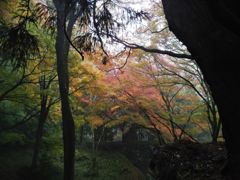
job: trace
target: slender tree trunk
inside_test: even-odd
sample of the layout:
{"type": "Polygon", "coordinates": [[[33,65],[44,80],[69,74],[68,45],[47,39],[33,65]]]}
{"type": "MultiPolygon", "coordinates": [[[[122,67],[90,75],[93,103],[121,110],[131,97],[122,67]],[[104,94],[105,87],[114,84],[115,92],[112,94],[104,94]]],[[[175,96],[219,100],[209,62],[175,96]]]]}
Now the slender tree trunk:
{"type": "Polygon", "coordinates": [[[162,145],[166,144],[166,143],[163,137],[161,132],[156,128],[155,127],[156,132],[159,145],[162,145]]]}
{"type": "Polygon", "coordinates": [[[219,136],[220,129],[221,125],[220,127],[221,123],[218,121],[216,111],[214,111],[213,113],[212,111],[213,126],[212,131],[213,129],[212,136],[212,141],[213,143],[217,143],[218,136],[219,136]]]}
{"type": "Polygon", "coordinates": [[[84,139],[83,135],[84,137],[84,125],[82,125],[79,130],[79,145],[81,146],[83,142],[83,137],[84,139]]]}
{"type": "Polygon", "coordinates": [[[39,118],[38,125],[36,133],[36,138],[34,148],[32,160],[32,164],[31,166],[32,170],[36,168],[37,166],[38,155],[39,153],[41,140],[42,138],[44,125],[46,121],[47,115],[48,114],[46,104],[47,106],[47,103],[46,98],[43,97],[41,101],[42,101],[41,104],[41,110],[39,118]]]}
{"type": "MultiPolygon", "coordinates": [[[[57,65],[57,69],[59,85],[59,88],[61,100],[62,120],[63,133],[64,151],[64,180],[73,180],[74,178],[74,170],[75,148],[75,132],[74,121],[73,119],[71,110],[68,96],[69,92],[69,84],[68,63],[69,43],[65,35],[65,4],[61,2],[60,3],[62,4],[58,4],[57,11],[57,32],[56,45],[57,65]]],[[[71,32],[72,28],[73,27],[70,27],[69,32],[71,32]]],[[[70,34],[69,37],[71,37],[70,34]]]]}
{"type": "Polygon", "coordinates": [[[173,117],[172,114],[171,110],[168,108],[167,107],[168,111],[169,115],[168,114],[171,126],[172,134],[174,142],[177,142],[178,141],[178,137],[176,133],[176,130],[174,122],[175,122],[173,117]]]}
{"type": "Polygon", "coordinates": [[[215,103],[212,103],[213,110],[212,112],[213,116],[213,120],[215,125],[213,137],[213,143],[217,143],[218,137],[219,137],[219,133],[221,128],[221,121],[219,120],[217,114],[218,116],[218,113],[215,103]]]}
{"type": "Polygon", "coordinates": [[[96,164],[97,160],[95,159],[97,158],[96,155],[97,157],[96,153],[97,147],[96,149],[97,143],[96,131],[93,127],[92,130],[93,139],[92,142],[93,140],[92,147],[92,151],[93,155],[92,160],[92,172],[95,173],[96,173],[96,164]]]}
{"type": "MultiPolygon", "coordinates": [[[[50,106],[51,105],[47,106],[47,102],[48,96],[46,94],[42,93],[40,94],[41,102],[41,108],[39,118],[38,125],[36,133],[36,138],[34,146],[32,161],[31,167],[33,171],[37,166],[38,154],[39,154],[40,146],[43,134],[44,125],[46,121],[48,114],[50,106]]],[[[44,75],[40,77],[39,80],[40,91],[42,91],[46,89],[47,88],[46,85],[45,77],[44,75]]]]}

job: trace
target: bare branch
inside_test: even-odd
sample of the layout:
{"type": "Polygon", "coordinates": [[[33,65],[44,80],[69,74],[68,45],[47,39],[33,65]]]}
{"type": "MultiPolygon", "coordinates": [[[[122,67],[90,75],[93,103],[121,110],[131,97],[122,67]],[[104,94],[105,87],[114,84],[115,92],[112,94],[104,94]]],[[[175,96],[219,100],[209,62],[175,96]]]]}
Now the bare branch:
{"type": "Polygon", "coordinates": [[[116,37],[112,37],[113,39],[114,40],[119,43],[124,45],[126,47],[133,49],[139,49],[145,51],[145,52],[154,53],[160,54],[167,55],[178,58],[195,59],[190,55],[188,54],[180,54],[170,51],[166,50],[162,50],[154,48],[148,48],[134,43],[130,43],[126,41],[122,40],[115,36],[116,37]]]}

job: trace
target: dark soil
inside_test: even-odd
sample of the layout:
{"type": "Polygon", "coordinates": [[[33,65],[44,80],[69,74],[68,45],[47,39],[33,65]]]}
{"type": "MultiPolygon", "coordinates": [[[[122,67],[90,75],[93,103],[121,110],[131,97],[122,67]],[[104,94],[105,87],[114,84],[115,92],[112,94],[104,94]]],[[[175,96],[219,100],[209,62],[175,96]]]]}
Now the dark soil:
{"type": "Polygon", "coordinates": [[[162,146],[155,148],[154,152],[154,156],[150,163],[150,169],[151,173],[156,179],[163,180],[223,180],[221,172],[226,162],[226,150],[223,143],[211,144],[202,144],[185,141],[183,141],[176,143],[162,146]]]}

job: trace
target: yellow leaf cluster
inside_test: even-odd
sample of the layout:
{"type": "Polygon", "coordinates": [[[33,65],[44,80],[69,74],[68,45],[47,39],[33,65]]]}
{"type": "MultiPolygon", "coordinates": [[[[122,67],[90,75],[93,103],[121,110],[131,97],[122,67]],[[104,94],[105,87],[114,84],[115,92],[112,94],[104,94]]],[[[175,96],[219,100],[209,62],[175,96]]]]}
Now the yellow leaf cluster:
{"type": "Polygon", "coordinates": [[[103,125],[104,121],[103,119],[98,116],[95,115],[87,117],[87,120],[90,125],[95,128],[100,126],[103,125]]]}

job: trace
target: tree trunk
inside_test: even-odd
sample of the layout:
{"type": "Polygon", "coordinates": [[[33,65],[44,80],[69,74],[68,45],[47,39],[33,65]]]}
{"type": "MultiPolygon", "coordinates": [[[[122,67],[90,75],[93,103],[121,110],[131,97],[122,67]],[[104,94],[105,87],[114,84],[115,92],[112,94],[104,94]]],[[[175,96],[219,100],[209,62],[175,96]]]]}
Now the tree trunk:
{"type": "Polygon", "coordinates": [[[160,146],[163,145],[167,144],[166,143],[163,137],[161,132],[156,128],[155,128],[157,136],[158,142],[160,146]]]}
{"type": "Polygon", "coordinates": [[[83,142],[84,134],[84,125],[82,125],[79,129],[79,145],[81,146],[83,142]]]}
{"type": "Polygon", "coordinates": [[[37,162],[40,146],[41,140],[42,138],[44,125],[46,121],[48,113],[47,106],[46,108],[47,104],[47,100],[45,96],[43,98],[42,96],[41,103],[41,109],[39,118],[38,125],[36,133],[36,139],[35,141],[33,155],[32,159],[32,163],[31,167],[33,171],[37,166],[37,162]]]}
{"type": "MultiPolygon", "coordinates": [[[[69,92],[69,85],[68,64],[69,42],[67,41],[64,28],[65,26],[65,6],[64,4],[60,4],[57,9],[57,34],[56,43],[57,65],[57,69],[59,85],[59,88],[61,100],[62,119],[63,131],[64,153],[64,180],[73,180],[74,178],[74,166],[75,146],[75,132],[74,121],[73,119],[71,110],[68,96],[69,92]]],[[[68,29],[71,33],[72,28],[68,29]]]]}
{"type": "Polygon", "coordinates": [[[235,180],[240,179],[240,144],[239,137],[240,118],[239,95],[240,89],[238,85],[237,85],[240,81],[238,61],[239,57],[240,27],[240,17],[236,2],[232,1],[227,1],[191,0],[162,0],[165,13],[170,28],[175,34],[186,46],[196,60],[202,70],[205,77],[212,90],[213,97],[218,107],[220,116],[223,126],[223,133],[228,151],[229,165],[226,172],[230,178],[235,180]]]}
{"type": "Polygon", "coordinates": [[[45,77],[44,75],[39,78],[39,84],[41,93],[40,96],[41,102],[41,106],[39,118],[38,125],[36,133],[36,138],[34,146],[32,161],[31,167],[33,171],[37,166],[38,154],[39,154],[40,146],[43,134],[44,125],[46,121],[49,111],[50,107],[50,103],[48,106],[47,103],[48,95],[44,93],[43,94],[43,90],[45,90],[48,88],[46,84],[45,77]]]}
{"type": "Polygon", "coordinates": [[[123,140],[122,138],[123,143],[125,143],[127,145],[131,145],[137,142],[138,141],[137,132],[136,133],[137,129],[137,128],[135,124],[131,125],[130,124],[129,130],[123,134],[123,140]]]}

